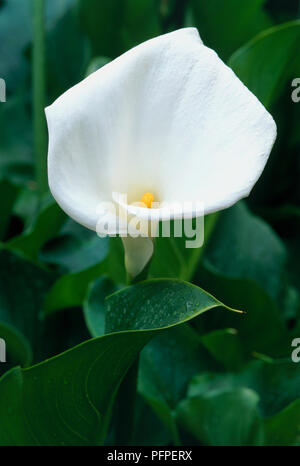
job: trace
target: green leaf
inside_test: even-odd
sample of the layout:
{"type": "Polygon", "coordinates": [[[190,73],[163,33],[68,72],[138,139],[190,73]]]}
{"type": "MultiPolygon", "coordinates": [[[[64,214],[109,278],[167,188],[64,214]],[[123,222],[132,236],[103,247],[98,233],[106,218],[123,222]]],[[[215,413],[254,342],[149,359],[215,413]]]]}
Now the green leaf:
{"type": "Polygon", "coordinates": [[[136,411],[136,417],[134,437],[134,443],[137,447],[137,445],[149,446],[154,445],[158,446],[162,445],[170,445],[172,441],[170,434],[167,429],[163,426],[161,422],[158,418],[153,412],[147,402],[143,400],[142,396],[137,396],[136,411]]]}
{"type": "Polygon", "coordinates": [[[248,2],[243,2],[239,0],[192,0],[191,4],[195,23],[198,27],[201,38],[206,45],[212,48],[225,60],[239,47],[258,33],[266,28],[271,26],[272,22],[264,10],[264,6],[265,0],[252,0],[248,2]]]}
{"type": "Polygon", "coordinates": [[[0,130],[1,134],[0,141],[0,167],[2,175],[14,183],[20,184],[26,182],[31,182],[34,186],[33,179],[33,168],[32,129],[30,120],[31,116],[28,110],[28,100],[27,95],[21,95],[17,95],[9,98],[5,103],[0,105],[0,130]]]}
{"type": "Polygon", "coordinates": [[[152,409],[152,413],[157,416],[157,418],[161,420],[161,422],[169,434],[171,438],[174,445],[180,445],[180,441],[179,434],[174,415],[171,409],[165,401],[156,396],[147,395],[143,394],[143,396],[148,405],[152,409]]]}
{"type": "Polygon", "coordinates": [[[183,325],[178,328],[171,329],[162,335],[158,336],[149,344],[143,350],[140,357],[139,390],[143,395],[158,398],[166,402],[172,409],[176,406],[180,399],[184,397],[188,383],[193,375],[199,372],[215,369],[218,367],[203,345],[196,331],[190,325],[183,325]]]}
{"type": "MultiPolygon", "coordinates": [[[[86,238],[71,238],[67,229],[68,237],[59,237],[44,249],[41,258],[47,262],[54,263],[64,266],[64,270],[72,273],[63,276],[56,282],[47,299],[45,306],[45,313],[47,314],[59,309],[81,305],[90,283],[100,276],[106,275],[118,284],[126,283],[125,271],[123,261],[124,252],[120,238],[110,238],[110,249],[107,258],[100,263],[95,265],[101,254],[101,249],[97,247],[97,242],[102,241],[91,234],[88,245],[86,238]],[[79,267],[74,269],[72,264],[75,260],[79,267]]],[[[156,238],[155,254],[150,267],[150,277],[156,277],[181,278],[187,280],[191,278],[205,248],[187,249],[185,245],[185,238],[156,238]],[[166,265],[169,270],[166,272],[166,265]]],[[[217,214],[206,217],[205,222],[205,237],[207,241],[215,225],[217,218],[217,214]]]]}
{"type": "MultiPolygon", "coordinates": [[[[188,281],[192,279],[198,264],[200,262],[206,246],[217,222],[218,217],[218,213],[206,216],[204,220],[204,243],[202,247],[198,248],[186,248],[186,242],[187,238],[185,236],[181,237],[159,237],[155,239],[155,243],[154,256],[150,265],[149,276],[152,278],[157,278],[161,277],[168,278],[179,278],[188,281]]],[[[174,223],[172,221],[170,229],[171,233],[174,231],[173,228],[174,223]]]]}
{"type": "Polygon", "coordinates": [[[254,281],[262,287],[273,298],[279,303],[283,290],[285,284],[284,279],[284,268],[286,264],[286,250],[284,244],[276,233],[262,220],[251,213],[243,202],[239,203],[223,212],[220,216],[217,226],[214,230],[210,241],[205,251],[204,263],[209,269],[229,278],[242,278],[254,281]]]}
{"type": "Polygon", "coordinates": [[[32,259],[36,259],[40,250],[44,244],[56,234],[64,223],[66,217],[64,212],[60,208],[57,203],[50,199],[45,204],[38,213],[34,222],[28,229],[27,231],[9,241],[7,244],[10,248],[20,251],[26,256],[32,259]]]}
{"type": "Polygon", "coordinates": [[[89,284],[103,273],[104,273],[102,264],[90,268],[82,271],[82,272],[71,274],[67,274],[58,279],[50,290],[45,300],[42,316],[45,317],[59,310],[79,306],[81,306],[83,302],[88,289],[89,284]]]}
{"type": "Polygon", "coordinates": [[[277,360],[273,360],[257,354],[260,359],[247,364],[241,371],[234,373],[228,372],[224,374],[211,373],[201,374],[193,378],[188,391],[188,395],[192,397],[204,394],[213,393],[221,389],[228,390],[241,387],[248,388],[256,392],[259,396],[260,401],[258,407],[260,415],[264,418],[270,417],[276,415],[290,404],[300,398],[300,373],[298,365],[289,359],[277,360]]]}
{"type": "Polygon", "coordinates": [[[289,359],[280,361],[261,362],[253,366],[253,370],[250,365],[244,377],[248,380],[248,385],[256,386],[256,390],[260,396],[260,409],[263,416],[270,416],[277,413],[294,401],[300,398],[299,381],[300,377],[299,368],[296,363],[293,362],[289,359]]]}
{"type": "MultiPolygon", "coordinates": [[[[227,316],[214,312],[197,321],[199,330],[202,334],[230,327],[236,329],[244,350],[244,354],[249,358],[253,352],[265,353],[275,357],[282,357],[289,353],[289,346],[290,336],[285,325],[284,314],[290,305],[286,298],[289,288],[286,275],[286,250],[284,244],[265,222],[251,214],[243,203],[239,203],[225,211],[220,215],[218,224],[205,251],[203,261],[196,274],[195,282],[220,298],[234,308],[241,309],[246,312],[242,319],[238,319],[232,314],[227,316]],[[264,332],[267,326],[268,332],[264,332]]],[[[224,356],[220,350],[220,357],[224,356]]]]}
{"type": "MultiPolygon", "coordinates": [[[[216,367],[199,340],[198,334],[189,327],[181,326],[180,329],[173,329],[165,334],[157,337],[143,350],[140,360],[139,379],[139,388],[140,392],[150,405],[158,417],[162,420],[173,436],[174,441],[178,443],[178,435],[173,417],[172,410],[178,401],[183,395],[188,381],[192,375],[203,369],[208,370],[216,367]]],[[[114,291],[114,287],[111,281],[106,278],[100,278],[92,284],[84,304],[84,313],[88,328],[93,336],[103,335],[105,331],[105,306],[104,297],[114,291]]]]}
{"type": "Polygon", "coordinates": [[[229,61],[229,65],[243,82],[258,98],[265,106],[270,107],[278,98],[289,81],[300,73],[300,64],[297,53],[299,44],[300,34],[300,20],[296,20],[279,26],[274,27],[263,32],[233,54],[229,61]]]}
{"type": "Polygon", "coordinates": [[[222,303],[195,286],[177,281],[155,280],[128,287],[112,295],[108,300],[108,324],[111,330],[118,328],[124,331],[89,340],[66,352],[30,368],[23,370],[17,368],[5,374],[0,383],[0,445],[93,445],[103,443],[115,394],[125,374],[144,345],[159,331],[182,323],[222,303]]]}
{"type": "Polygon", "coordinates": [[[22,370],[17,368],[5,374],[0,384],[1,402],[1,416],[0,445],[93,445],[103,443],[111,408],[111,404],[120,381],[135,357],[136,353],[145,341],[140,334],[135,334],[129,343],[127,335],[120,334],[111,336],[105,336],[95,340],[91,340],[45,362],[26,370],[22,370]],[[112,367],[116,368],[113,372],[112,367]]]}
{"type": "Polygon", "coordinates": [[[196,331],[186,324],[181,326],[174,328],[155,338],[143,349],[140,356],[138,390],[167,428],[172,435],[173,440],[175,444],[180,444],[179,435],[175,421],[174,414],[174,409],[179,401],[184,397],[187,385],[192,376],[201,371],[216,370],[218,366],[217,365],[201,343],[199,336],[196,331]]]}
{"type": "Polygon", "coordinates": [[[185,430],[196,438],[200,444],[219,446],[232,446],[261,445],[263,440],[263,427],[257,412],[257,404],[259,399],[256,393],[251,390],[244,388],[239,388],[234,390],[199,396],[187,399],[180,403],[177,410],[177,418],[179,423],[185,430]]]}
{"type": "Polygon", "coordinates": [[[83,310],[86,323],[92,337],[101,336],[105,334],[105,310],[106,312],[105,298],[111,294],[116,291],[116,286],[111,280],[106,277],[101,277],[90,284],[87,295],[83,306],[83,310]]]}
{"type": "Polygon", "coordinates": [[[72,273],[74,274],[82,271],[82,270],[90,268],[98,264],[104,260],[108,253],[109,247],[109,238],[100,238],[92,231],[91,235],[87,238],[82,239],[70,234],[62,234],[47,244],[39,256],[42,261],[54,265],[58,265],[64,273],[72,273]]]}
{"type": "Polygon", "coordinates": [[[242,367],[246,360],[245,350],[242,343],[242,339],[236,329],[224,329],[218,330],[202,335],[201,340],[202,343],[216,360],[223,365],[226,370],[237,370],[242,367]]]}
{"type": "Polygon", "coordinates": [[[126,282],[126,275],[123,260],[124,253],[120,238],[110,238],[110,246],[108,254],[100,263],[76,273],[67,274],[58,279],[54,284],[45,301],[43,313],[44,317],[58,310],[71,307],[80,306],[83,304],[90,283],[102,276],[106,276],[116,283],[123,284],[126,282]]]}
{"type": "Polygon", "coordinates": [[[20,219],[24,225],[24,230],[22,231],[27,231],[32,225],[33,220],[35,217],[38,210],[39,203],[39,199],[36,190],[31,187],[24,186],[21,190],[13,209],[13,214],[20,219]]]}
{"type": "MultiPolygon", "coordinates": [[[[241,309],[246,312],[239,320],[236,315],[231,314],[226,316],[218,312],[214,312],[209,316],[205,316],[203,320],[197,320],[197,327],[201,334],[231,327],[237,332],[237,337],[241,343],[243,348],[243,354],[247,359],[252,358],[254,352],[264,353],[276,357],[282,357],[289,354],[289,344],[291,337],[288,332],[283,318],[278,307],[265,291],[254,283],[249,280],[241,279],[231,279],[224,276],[213,273],[208,268],[203,268],[197,282],[214,294],[218,295],[232,307],[241,309]],[[264,331],[268,327],[268,332],[264,331]]],[[[223,358],[224,354],[220,348],[219,353],[219,358],[223,358]]]]}
{"type": "Polygon", "coordinates": [[[148,329],[159,327],[170,327],[172,323],[188,321],[192,315],[195,316],[195,308],[199,309],[198,315],[208,310],[218,307],[223,307],[233,311],[211,295],[194,285],[175,279],[152,279],[140,283],[136,285],[130,286],[113,294],[107,301],[106,324],[106,332],[133,330],[141,328],[148,329]],[[151,308],[151,312],[146,311],[151,308]]]}
{"type": "Polygon", "coordinates": [[[34,355],[37,356],[43,352],[43,344],[44,340],[43,329],[40,325],[39,316],[46,293],[53,282],[53,275],[46,270],[30,262],[2,247],[0,251],[0,322],[17,329],[23,334],[32,347],[34,355]]]}
{"type": "Polygon", "coordinates": [[[292,80],[300,74],[300,62],[297,54],[300,35],[300,19],[273,28],[265,31],[234,53],[230,60],[229,64],[237,75],[268,109],[271,109],[277,125],[277,140],[268,163],[251,196],[253,203],[263,205],[276,205],[280,202],[290,202],[296,195],[294,186],[298,184],[297,155],[297,139],[300,117],[299,106],[293,102],[292,97],[293,87],[292,80]],[[289,120],[285,117],[289,113],[289,120]]]}
{"type": "Polygon", "coordinates": [[[1,375],[6,371],[12,367],[18,365],[27,366],[31,363],[32,359],[32,353],[30,345],[27,339],[15,328],[10,325],[0,322],[0,339],[3,339],[5,341],[6,351],[6,363],[1,362],[0,367],[0,371],[1,375]]]}
{"type": "Polygon", "coordinates": [[[0,44],[1,66],[1,77],[5,77],[8,86],[10,90],[15,90],[20,84],[24,78],[24,74],[28,71],[28,65],[24,53],[25,46],[29,43],[32,35],[31,12],[31,5],[29,0],[23,0],[21,3],[17,0],[11,0],[6,2],[1,6],[0,23],[0,44]]]}
{"type": "Polygon", "coordinates": [[[300,413],[300,400],[296,400],[280,412],[274,416],[265,420],[264,422],[265,432],[266,437],[265,442],[266,445],[285,446],[292,445],[299,441],[300,437],[300,427],[299,423],[300,413]]]}
{"type": "MultiPolygon", "coordinates": [[[[87,338],[88,334],[81,314],[74,309],[69,314],[65,312],[43,321],[41,319],[41,313],[46,295],[53,283],[55,278],[54,274],[33,262],[27,260],[22,256],[2,247],[0,255],[0,323],[10,327],[24,338],[30,344],[33,355],[33,361],[36,362],[65,349],[87,338]]],[[[11,348],[8,347],[8,354],[11,348]]]]}

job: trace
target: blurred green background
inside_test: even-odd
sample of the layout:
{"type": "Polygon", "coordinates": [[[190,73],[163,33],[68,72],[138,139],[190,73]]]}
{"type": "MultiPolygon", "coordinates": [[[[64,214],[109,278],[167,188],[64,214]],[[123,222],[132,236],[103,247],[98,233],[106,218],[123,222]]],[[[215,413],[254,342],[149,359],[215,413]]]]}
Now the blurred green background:
{"type": "MultiPolygon", "coordinates": [[[[99,419],[109,412],[119,383],[132,361],[128,360],[121,371],[117,356],[109,356],[96,366],[100,353],[89,345],[75,346],[104,333],[105,297],[126,284],[122,247],[119,239],[101,239],[66,217],[48,193],[46,168],[47,134],[43,108],[71,86],[130,48],[152,37],[186,26],[196,26],[205,45],[212,47],[268,109],[278,125],[278,138],[264,173],[248,199],[223,212],[206,218],[205,246],[200,251],[186,250],[181,239],[158,238],[149,277],[179,278],[196,284],[227,305],[247,312],[246,316],[214,310],[154,337],[141,352],[134,428],[132,443],[138,445],[198,444],[203,445],[296,445],[300,442],[300,365],[291,360],[292,340],[300,335],[300,104],[292,101],[292,79],[300,77],[300,8],[298,0],[47,0],[0,0],[0,77],[6,80],[6,102],[0,103],[0,335],[7,343],[7,362],[0,365],[0,445],[45,444],[64,445],[116,444],[117,415],[115,407],[111,423],[98,431],[99,419]],[[71,348],[70,352],[30,369],[23,369],[71,348]],[[94,372],[86,361],[93,361],[94,372]],[[90,408],[96,404],[98,411],[90,408]]],[[[116,348],[130,348],[131,359],[145,345],[129,334],[127,342],[115,341],[116,348]]],[[[139,321],[131,328],[139,328],[139,321]]]]}

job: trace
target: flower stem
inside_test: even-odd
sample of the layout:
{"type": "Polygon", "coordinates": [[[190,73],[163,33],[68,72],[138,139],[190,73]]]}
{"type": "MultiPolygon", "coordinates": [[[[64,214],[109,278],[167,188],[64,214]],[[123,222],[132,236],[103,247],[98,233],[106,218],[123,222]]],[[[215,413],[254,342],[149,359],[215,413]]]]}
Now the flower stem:
{"type": "Polygon", "coordinates": [[[45,5],[44,0],[33,0],[33,66],[32,70],[33,84],[33,125],[34,141],[35,163],[35,173],[37,185],[37,189],[40,196],[47,191],[47,140],[46,123],[44,111],[45,105],[45,90],[46,86],[45,69],[45,5]]]}
{"type": "Polygon", "coordinates": [[[151,261],[151,259],[146,265],[139,275],[132,277],[127,273],[127,283],[128,285],[132,285],[145,280],[147,279],[151,261]]]}

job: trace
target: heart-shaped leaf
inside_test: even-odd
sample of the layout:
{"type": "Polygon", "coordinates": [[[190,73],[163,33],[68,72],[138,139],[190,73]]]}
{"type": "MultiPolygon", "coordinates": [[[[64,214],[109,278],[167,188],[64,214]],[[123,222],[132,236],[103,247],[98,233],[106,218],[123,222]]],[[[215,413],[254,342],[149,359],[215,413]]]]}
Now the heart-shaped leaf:
{"type": "Polygon", "coordinates": [[[300,64],[297,52],[299,44],[300,34],[300,20],[296,20],[264,31],[234,53],[229,60],[229,64],[243,82],[258,98],[265,106],[270,107],[280,95],[288,80],[292,81],[295,76],[297,77],[300,70],[300,64]]]}
{"type": "Polygon", "coordinates": [[[257,412],[257,404],[259,399],[256,393],[251,390],[243,388],[190,398],[180,403],[177,412],[178,423],[193,436],[201,444],[219,446],[232,446],[261,445],[263,441],[263,426],[257,412]]]}
{"type": "Polygon", "coordinates": [[[26,370],[17,368],[5,374],[0,383],[0,444],[5,445],[63,445],[93,445],[103,443],[115,394],[124,376],[141,349],[152,337],[165,329],[181,324],[210,309],[223,305],[217,300],[196,286],[176,280],[153,280],[128,287],[112,295],[108,300],[107,326],[111,331],[122,330],[118,332],[89,340],[68,351],[26,370]]]}

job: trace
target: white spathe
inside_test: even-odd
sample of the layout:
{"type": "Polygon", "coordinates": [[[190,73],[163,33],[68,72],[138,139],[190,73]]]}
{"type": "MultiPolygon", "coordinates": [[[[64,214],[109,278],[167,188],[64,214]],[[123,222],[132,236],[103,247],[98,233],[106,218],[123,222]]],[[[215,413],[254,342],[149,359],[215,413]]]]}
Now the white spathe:
{"type": "MultiPolygon", "coordinates": [[[[264,168],[276,137],[275,121],[258,100],[220,59],[214,51],[204,46],[195,28],[185,28],[155,38],[139,45],[103,67],[60,96],[46,111],[49,133],[48,176],[51,192],[58,203],[72,218],[90,229],[96,230],[99,219],[99,204],[114,200],[115,193],[128,193],[128,203],[139,201],[145,192],[152,192],[157,202],[204,202],[205,213],[211,213],[228,207],[249,194],[264,168]]],[[[137,275],[152,255],[151,239],[144,238],[145,248],[138,242],[124,239],[127,266],[131,275],[137,275]]],[[[139,216],[156,219],[164,217],[162,209],[135,208],[139,216]]]]}

